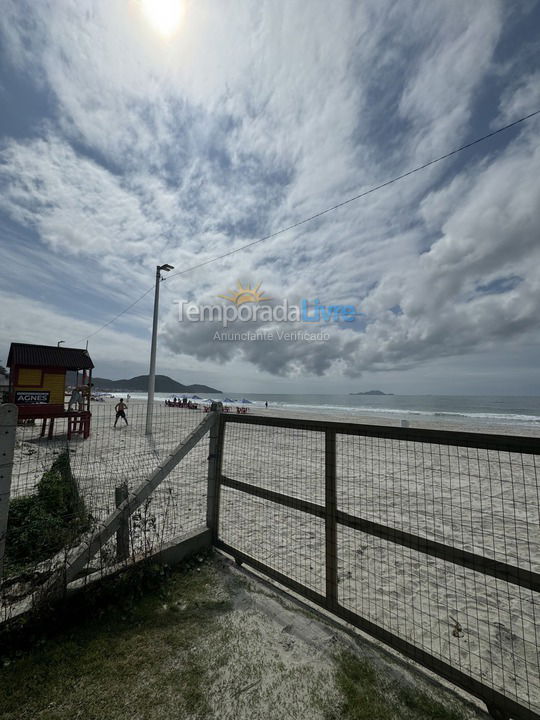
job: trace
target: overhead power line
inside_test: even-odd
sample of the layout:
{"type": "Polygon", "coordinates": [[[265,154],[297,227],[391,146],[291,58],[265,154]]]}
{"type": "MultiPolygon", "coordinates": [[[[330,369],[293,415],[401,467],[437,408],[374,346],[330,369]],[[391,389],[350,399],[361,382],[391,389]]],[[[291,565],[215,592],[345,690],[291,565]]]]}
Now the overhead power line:
{"type": "Polygon", "coordinates": [[[477,139],[451,151],[435,159],[429,161],[406,172],[321,211],[295,223],[249,243],[170,275],[164,280],[168,281],[177,276],[182,275],[256,245],[273,238],[307,223],[384,188],[426,168],[449,158],[458,153],[490,138],[536,115],[540,114],[540,109],[532,113],[477,139]]]}
{"type": "Polygon", "coordinates": [[[87,340],[94,336],[113,323],[122,316],[128,312],[151,292],[153,291],[155,286],[153,285],[147,290],[139,297],[115,316],[97,329],[93,332],[76,341],[68,341],[70,342],[74,342],[74,344],[87,340]]]}
{"type": "MultiPolygon", "coordinates": [[[[393,184],[442,161],[510,129],[540,114],[539,109],[491,132],[442,155],[347,199],[281,229],[234,249],[213,257],[172,274],[163,279],[167,282],[176,277],[183,275],[276,237],[312,221],[393,184]]],[[[80,340],[86,340],[94,336],[113,323],[122,316],[128,312],[154,289],[153,285],[123,310],[95,331],[80,340]]]]}

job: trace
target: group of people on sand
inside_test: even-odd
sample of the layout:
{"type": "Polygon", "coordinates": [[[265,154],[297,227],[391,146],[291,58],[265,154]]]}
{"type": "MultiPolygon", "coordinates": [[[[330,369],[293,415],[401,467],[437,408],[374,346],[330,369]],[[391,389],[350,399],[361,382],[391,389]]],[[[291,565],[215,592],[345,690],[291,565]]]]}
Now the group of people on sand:
{"type": "Polygon", "coordinates": [[[174,397],[174,400],[165,400],[165,405],[169,407],[179,407],[191,409],[198,409],[198,404],[189,399],[185,398],[180,398],[174,397]]]}

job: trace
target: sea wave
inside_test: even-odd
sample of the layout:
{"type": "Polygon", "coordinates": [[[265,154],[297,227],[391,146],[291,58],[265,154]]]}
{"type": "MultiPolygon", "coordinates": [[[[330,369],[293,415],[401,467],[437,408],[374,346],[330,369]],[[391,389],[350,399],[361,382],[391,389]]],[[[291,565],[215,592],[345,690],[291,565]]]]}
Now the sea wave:
{"type": "MultiPolygon", "coordinates": [[[[285,399],[278,401],[272,398],[269,402],[269,408],[279,408],[285,410],[300,410],[306,412],[317,413],[351,415],[371,415],[379,417],[388,416],[392,417],[397,416],[402,418],[413,417],[427,417],[468,422],[478,421],[521,425],[526,424],[540,424],[540,415],[531,413],[510,411],[481,412],[449,410],[388,407],[354,406],[336,403],[313,403],[289,402],[285,399]]],[[[253,409],[265,407],[265,401],[260,399],[251,399],[248,393],[247,397],[252,401],[253,409]]],[[[129,394],[132,400],[147,400],[146,393],[134,392],[129,394]]],[[[168,394],[156,393],[155,402],[163,403],[168,394]]],[[[111,393],[116,397],[125,397],[130,393],[124,392],[111,393]]],[[[229,396],[235,398],[240,397],[236,393],[229,396]]],[[[217,395],[215,399],[221,399],[217,395]]]]}
{"type": "MultiPolygon", "coordinates": [[[[281,402],[271,404],[286,409],[301,409],[316,412],[338,412],[350,414],[372,414],[381,416],[388,415],[413,416],[421,416],[447,418],[494,421],[513,423],[540,423],[540,416],[514,413],[466,412],[409,409],[401,408],[377,408],[361,406],[350,406],[323,404],[319,405],[281,402]]],[[[256,401],[256,405],[263,404],[256,401]]]]}

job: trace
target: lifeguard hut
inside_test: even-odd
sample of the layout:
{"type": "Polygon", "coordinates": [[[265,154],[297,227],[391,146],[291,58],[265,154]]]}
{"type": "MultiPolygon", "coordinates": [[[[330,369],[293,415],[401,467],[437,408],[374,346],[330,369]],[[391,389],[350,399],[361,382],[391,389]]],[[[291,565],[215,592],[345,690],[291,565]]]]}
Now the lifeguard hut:
{"type": "Polygon", "coordinates": [[[80,434],[86,439],[90,433],[91,414],[90,410],[91,376],[94,366],[88,352],[83,349],[16,343],[11,343],[7,364],[10,370],[9,400],[18,406],[19,420],[30,420],[43,419],[41,435],[45,435],[47,425],[49,421],[48,438],[54,435],[54,423],[57,418],[68,419],[68,439],[74,434],[80,434]],[[66,405],[66,374],[69,370],[76,373],[73,387],[78,391],[76,407],[66,405]]]}

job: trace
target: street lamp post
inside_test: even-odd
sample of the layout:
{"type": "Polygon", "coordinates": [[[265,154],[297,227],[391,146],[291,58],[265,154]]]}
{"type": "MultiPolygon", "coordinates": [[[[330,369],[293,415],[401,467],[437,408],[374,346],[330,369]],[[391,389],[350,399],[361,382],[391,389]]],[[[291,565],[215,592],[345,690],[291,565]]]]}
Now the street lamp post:
{"type": "Polygon", "coordinates": [[[152,435],[152,423],[155,385],[155,371],[156,359],[157,337],[158,316],[159,302],[159,287],[161,279],[160,271],[168,272],[174,268],[170,264],[165,264],[156,268],[155,292],[153,318],[152,338],[151,345],[150,365],[148,383],[147,403],[146,424],[146,435],[152,435]]]}

